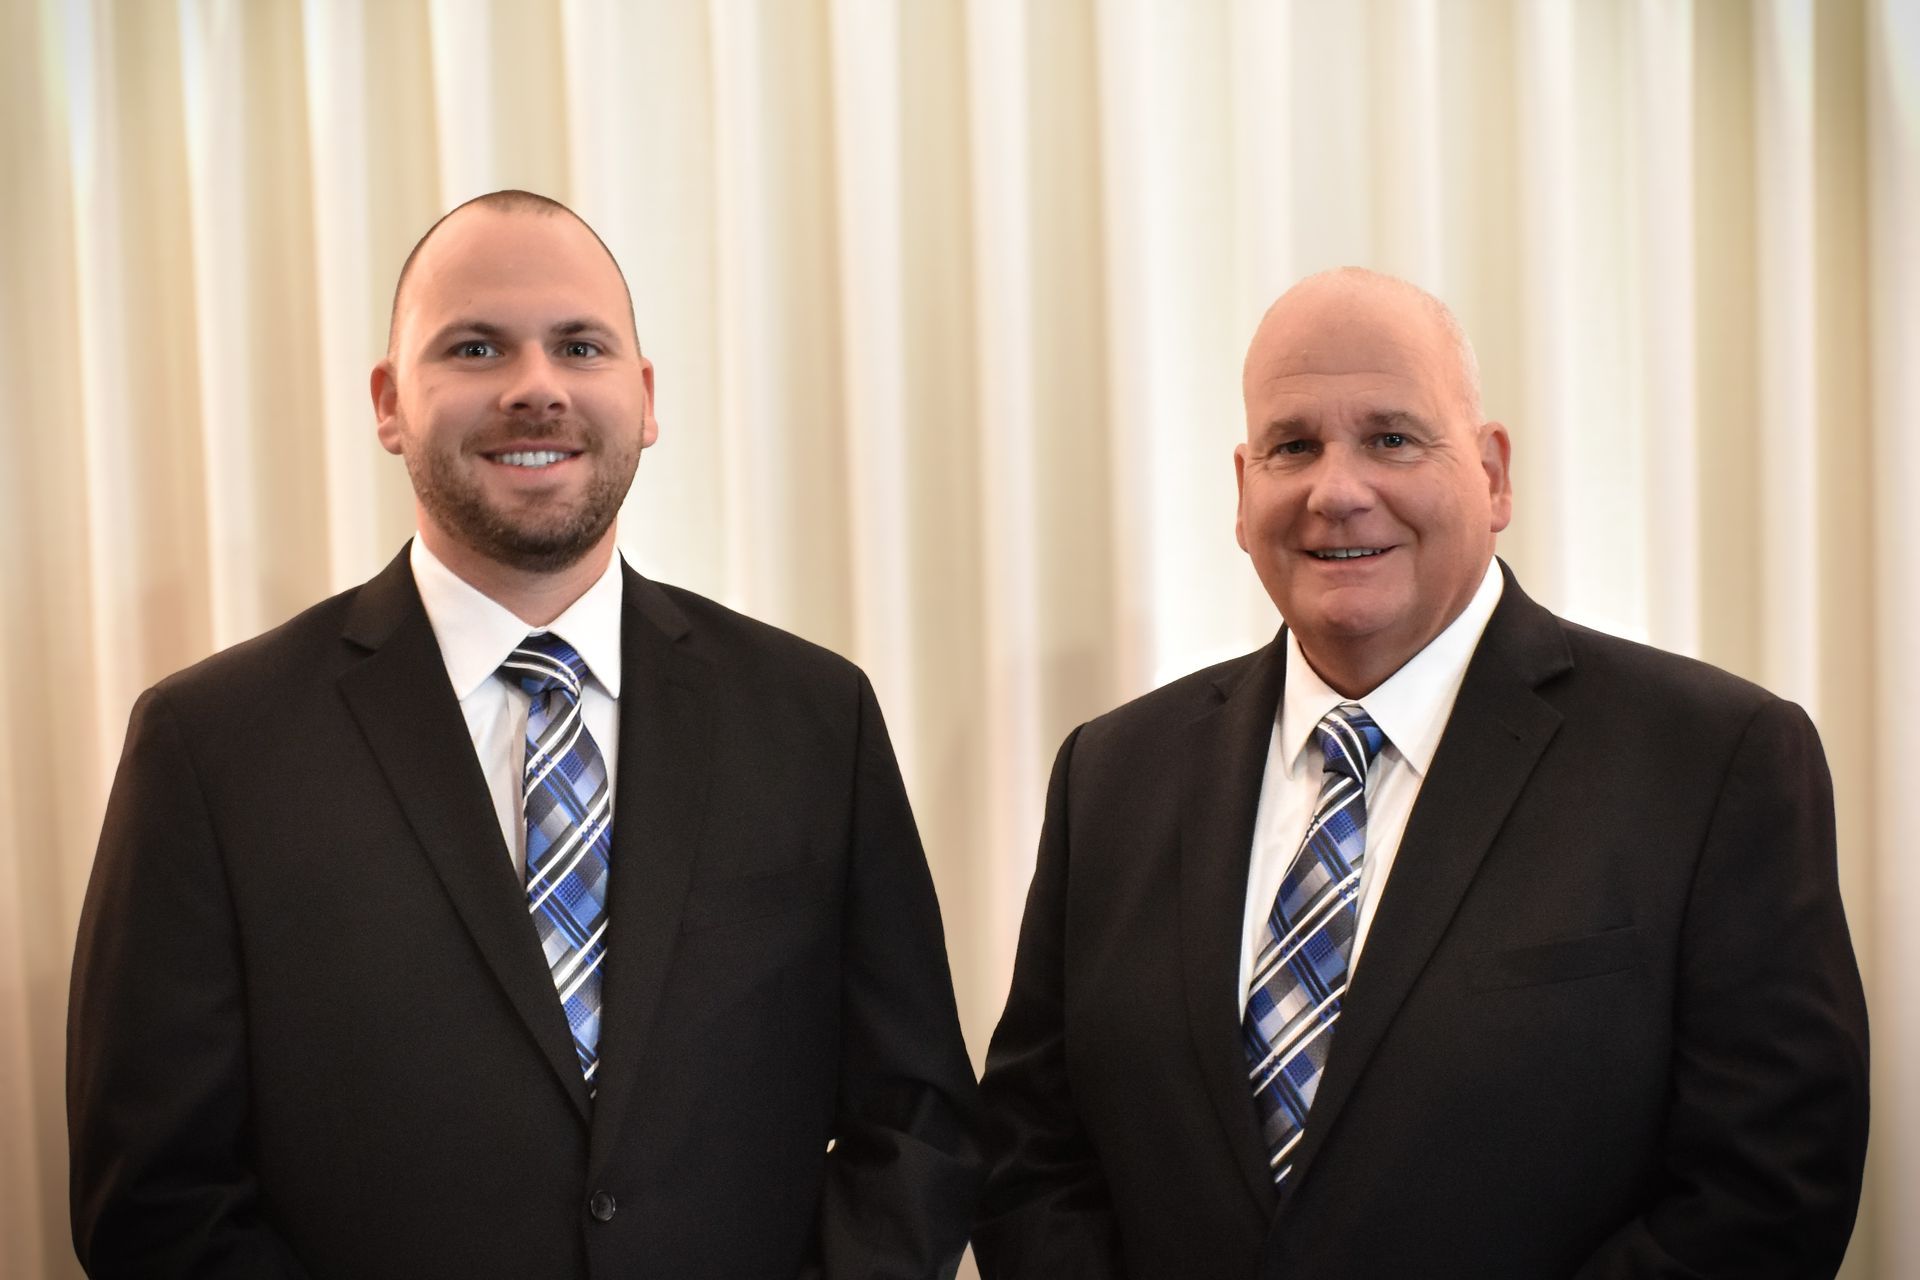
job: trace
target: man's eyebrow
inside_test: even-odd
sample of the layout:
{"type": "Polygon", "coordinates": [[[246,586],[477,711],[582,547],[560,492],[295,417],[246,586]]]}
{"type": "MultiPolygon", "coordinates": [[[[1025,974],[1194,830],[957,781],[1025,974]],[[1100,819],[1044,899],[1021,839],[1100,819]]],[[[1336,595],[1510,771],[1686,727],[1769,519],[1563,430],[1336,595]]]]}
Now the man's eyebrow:
{"type": "Polygon", "coordinates": [[[455,320],[443,326],[433,334],[428,343],[429,347],[436,347],[457,335],[470,335],[492,339],[502,338],[506,332],[500,327],[480,320],[462,318],[455,320]]]}
{"type": "MultiPolygon", "coordinates": [[[[1411,431],[1430,432],[1431,426],[1424,417],[1411,410],[1393,409],[1371,411],[1361,420],[1367,429],[1375,431],[1411,431]]],[[[1265,421],[1259,429],[1260,437],[1312,435],[1318,430],[1313,419],[1309,416],[1290,414],[1265,421]]]]}
{"type": "Polygon", "coordinates": [[[1416,413],[1406,410],[1383,410],[1369,413],[1365,420],[1367,425],[1375,429],[1391,431],[1397,429],[1414,428],[1424,430],[1430,426],[1423,417],[1416,413]]]}
{"type": "Polygon", "coordinates": [[[1262,436],[1283,435],[1292,435],[1311,432],[1311,425],[1306,418],[1296,415],[1289,415],[1284,417],[1271,419],[1262,424],[1260,431],[1262,436]]]}
{"type": "Polygon", "coordinates": [[[591,318],[577,318],[556,324],[550,331],[555,337],[572,337],[584,334],[592,335],[602,340],[603,345],[616,348],[620,345],[621,335],[619,328],[591,318]]]}

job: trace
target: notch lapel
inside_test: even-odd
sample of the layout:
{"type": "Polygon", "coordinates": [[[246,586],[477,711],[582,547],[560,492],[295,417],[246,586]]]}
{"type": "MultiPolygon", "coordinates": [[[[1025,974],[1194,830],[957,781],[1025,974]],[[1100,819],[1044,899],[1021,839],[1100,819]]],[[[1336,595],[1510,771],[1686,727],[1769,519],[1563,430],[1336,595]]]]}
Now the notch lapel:
{"type": "Polygon", "coordinates": [[[1189,1031],[1203,1081],[1237,1168],[1263,1219],[1271,1215],[1277,1199],[1257,1121],[1242,1033],[1243,1006],[1233,996],[1238,971],[1249,864],[1260,791],[1283,681],[1285,646],[1278,637],[1244,667],[1236,684],[1223,686],[1224,704],[1188,727],[1180,825],[1180,939],[1189,1031]]]}
{"type": "Polygon", "coordinates": [[[670,966],[687,891],[700,846],[710,778],[711,666],[690,652],[690,628],[685,616],[660,588],[627,568],[624,572],[619,754],[609,886],[609,924],[600,1051],[600,1079],[590,1137],[589,1169],[600,1170],[615,1147],[670,966]]]}
{"type": "Polygon", "coordinates": [[[568,1027],[496,821],[492,801],[411,572],[406,549],[382,573],[362,587],[349,610],[346,638],[372,652],[339,676],[338,687],[394,793],[415,837],[488,967],[584,1120],[590,1105],[568,1027]]]}
{"type": "Polygon", "coordinates": [[[1346,997],[1327,1065],[1295,1156],[1289,1185],[1296,1188],[1305,1177],[1366,1066],[1447,929],[1499,830],[1561,722],[1561,715],[1535,691],[1541,683],[1573,665],[1557,619],[1523,594],[1508,571],[1503,595],[1471,661],[1431,767],[1408,820],[1390,878],[1379,903],[1346,997]]]}

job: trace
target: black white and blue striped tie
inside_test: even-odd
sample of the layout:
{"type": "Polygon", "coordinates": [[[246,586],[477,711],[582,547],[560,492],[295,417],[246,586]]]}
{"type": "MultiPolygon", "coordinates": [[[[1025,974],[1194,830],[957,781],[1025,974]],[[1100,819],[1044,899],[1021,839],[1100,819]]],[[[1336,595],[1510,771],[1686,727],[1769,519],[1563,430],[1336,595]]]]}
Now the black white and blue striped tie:
{"type": "Polygon", "coordinates": [[[527,896],[531,915],[567,1019],[590,1094],[595,1091],[601,1010],[601,972],[607,945],[607,895],[610,847],[611,794],[605,763],[583,720],[580,697],[586,666],[575,650],[550,632],[531,635],[503,664],[499,673],[530,695],[523,780],[527,896]]]}
{"type": "Polygon", "coordinates": [[[1285,874],[1268,921],[1268,934],[1256,960],[1243,1022],[1249,1076],[1276,1186],[1283,1183],[1324,1069],[1349,976],[1365,842],[1367,772],[1385,737],[1359,704],[1342,703],[1321,720],[1315,732],[1326,763],[1323,784],[1308,832],[1285,874]]]}

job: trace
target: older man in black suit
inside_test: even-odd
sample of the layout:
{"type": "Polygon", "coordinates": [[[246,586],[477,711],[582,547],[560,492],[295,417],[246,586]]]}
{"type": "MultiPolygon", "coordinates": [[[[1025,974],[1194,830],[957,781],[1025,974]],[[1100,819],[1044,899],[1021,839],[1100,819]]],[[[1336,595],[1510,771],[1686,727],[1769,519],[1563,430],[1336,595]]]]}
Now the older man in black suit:
{"type": "Polygon", "coordinates": [[[92,1276],[271,1277],[950,1276],[977,1188],[973,1080],[958,1027],[933,890],[873,691],[850,663],[690,593],[643,580],[614,554],[614,521],[642,450],[655,439],[652,367],[639,351],[624,279],[591,229],[553,201],[509,191],[462,205],[425,236],[401,275],[389,352],[371,378],[380,441],[405,460],[416,491],[419,537],[374,580],[154,687],[135,709],[80,929],[70,1024],[69,1093],[75,1245],[92,1276]]]}
{"type": "Polygon", "coordinates": [[[1244,365],[1248,437],[1236,450],[1239,538],[1286,625],[1262,651],[1189,676],[1076,729],[1057,760],[1011,994],[986,1065],[992,1172],[974,1243],[988,1280],[1132,1276],[1377,1280],[1831,1276],[1843,1256],[1856,1210],[1866,1137],[1866,1017],[1837,887],[1830,779],[1815,731],[1799,708],[1712,667],[1570,625],[1531,602],[1492,552],[1511,511],[1508,434],[1482,418],[1471,348],[1442,304],[1402,281],[1346,269],[1303,280],[1262,321],[1244,365]]]}

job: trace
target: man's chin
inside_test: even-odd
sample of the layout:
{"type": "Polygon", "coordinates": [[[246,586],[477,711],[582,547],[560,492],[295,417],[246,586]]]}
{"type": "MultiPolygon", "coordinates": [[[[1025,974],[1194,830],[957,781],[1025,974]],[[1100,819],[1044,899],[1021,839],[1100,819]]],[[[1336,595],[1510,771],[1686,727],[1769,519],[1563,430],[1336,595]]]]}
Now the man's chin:
{"type": "Polygon", "coordinates": [[[499,563],[524,572],[542,574],[559,572],[573,567],[600,546],[606,534],[608,526],[588,536],[549,539],[535,538],[499,539],[477,549],[499,563]]]}
{"type": "Polygon", "coordinates": [[[577,491],[502,492],[446,469],[426,466],[416,470],[409,459],[417,500],[424,515],[467,550],[491,563],[525,574],[551,574],[568,570],[604,544],[631,482],[630,468],[616,487],[614,474],[599,474],[577,491]]]}
{"type": "Polygon", "coordinates": [[[1322,636],[1332,643],[1353,643],[1391,629],[1403,619],[1394,602],[1375,590],[1338,588],[1306,600],[1297,600],[1289,617],[1295,631],[1303,635],[1322,636]]]}
{"type": "Polygon", "coordinates": [[[537,575],[549,575],[564,572],[580,562],[591,548],[572,548],[545,550],[522,548],[495,548],[484,550],[488,559],[519,572],[537,575]]]}
{"type": "Polygon", "coordinates": [[[471,551],[489,561],[520,572],[535,574],[553,574],[572,568],[602,545],[614,523],[610,520],[563,526],[532,526],[497,518],[467,522],[450,527],[455,537],[471,551]]]}
{"type": "Polygon", "coordinates": [[[1370,652],[1382,646],[1395,647],[1396,637],[1406,632],[1406,619],[1389,608],[1356,608],[1346,601],[1349,607],[1333,609],[1322,608],[1301,610],[1298,622],[1289,618],[1289,624],[1303,647],[1328,653],[1341,652],[1370,652]]]}

